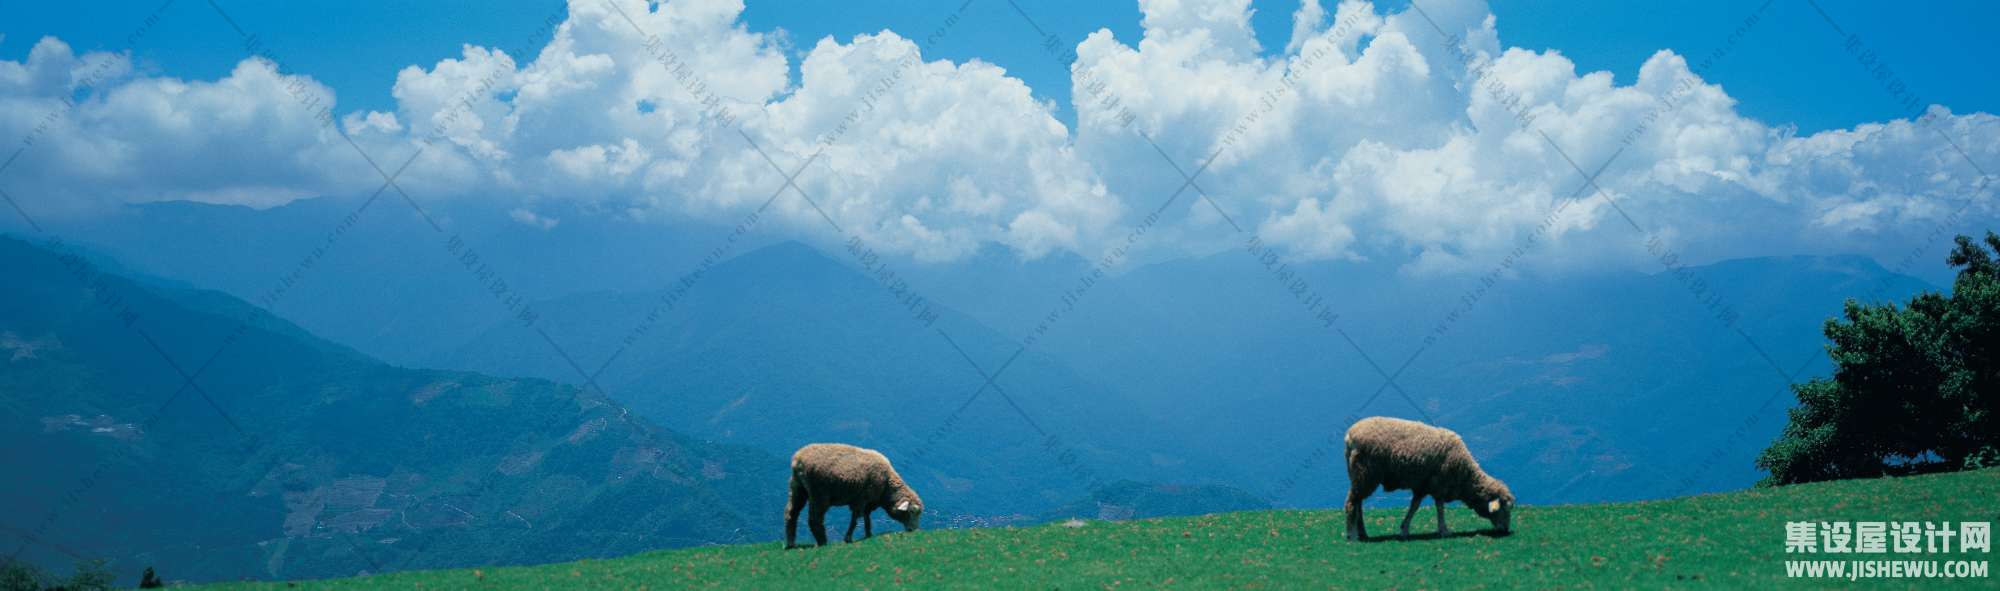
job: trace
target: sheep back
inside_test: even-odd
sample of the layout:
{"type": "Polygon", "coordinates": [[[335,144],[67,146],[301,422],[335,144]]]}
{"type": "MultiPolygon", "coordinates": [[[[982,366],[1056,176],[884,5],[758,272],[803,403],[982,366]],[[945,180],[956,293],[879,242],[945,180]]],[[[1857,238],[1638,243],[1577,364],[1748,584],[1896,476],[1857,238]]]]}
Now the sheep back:
{"type": "Polygon", "coordinates": [[[1372,417],[1356,422],[1348,431],[1345,438],[1350,473],[1360,473],[1377,482],[1386,490],[1419,490],[1435,496],[1454,499],[1462,498],[1483,473],[1459,436],[1450,430],[1407,420],[1384,417],[1372,417]]]}
{"type": "Polygon", "coordinates": [[[873,450],[844,444],[817,443],[805,446],[793,454],[791,465],[793,480],[807,490],[813,500],[835,506],[883,502],[893,492],[906,486],[885,455],[873,450]]]}

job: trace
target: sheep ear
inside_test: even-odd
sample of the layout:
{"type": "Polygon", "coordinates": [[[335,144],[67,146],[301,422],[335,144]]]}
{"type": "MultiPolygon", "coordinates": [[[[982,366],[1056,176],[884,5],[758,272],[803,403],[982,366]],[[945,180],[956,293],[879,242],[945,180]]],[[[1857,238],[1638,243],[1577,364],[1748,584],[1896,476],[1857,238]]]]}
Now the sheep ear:
{"type": "Polygon", "coordinates": [[[899,502],[896,506],[896,510],[900,512],[904,512],[909,510],[910,506],[910,500],[904,499],[899,502]]]}
{"type": "Polygon", "coordinates": [[[1488,502],[1487,508],[1489,512],[1496,512],[1500,510],[1501,502],[1499,499],[1493,499],[1488,502]]]}

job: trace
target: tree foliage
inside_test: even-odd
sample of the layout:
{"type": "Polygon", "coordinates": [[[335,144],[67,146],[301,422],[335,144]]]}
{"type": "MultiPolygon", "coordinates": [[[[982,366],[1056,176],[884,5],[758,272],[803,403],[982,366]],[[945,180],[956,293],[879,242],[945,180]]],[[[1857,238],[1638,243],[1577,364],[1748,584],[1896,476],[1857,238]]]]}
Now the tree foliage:
{"type": "Polygon", "coordinates": [[[106,569],[106,560],[79,561],[68,579],[58,579],[26,562],[11,560],[0,560],[0,591],[107,591],[115,588],[113,575],[106,569]]]}
{"type": "Polygon", "coordinates": [[[1969,469],[1991,464],[2000,445],[2000,271],[1987,247],[2000,254],[2000,236],[1988,231],[1983,248],[1967,236],[1959,236],[1946,262],[1960,268],[1950,295],[1927,292],[1914,297],[1906,306],[1846,302],[1842,317],[1827,320],[1824,330],[1835,367],[1832,379],[1820,378],[1793,387],[1799,402],[1778,440],[1761,454],[1756,464],[1769,472],[1766,485],[1969,469]]]}

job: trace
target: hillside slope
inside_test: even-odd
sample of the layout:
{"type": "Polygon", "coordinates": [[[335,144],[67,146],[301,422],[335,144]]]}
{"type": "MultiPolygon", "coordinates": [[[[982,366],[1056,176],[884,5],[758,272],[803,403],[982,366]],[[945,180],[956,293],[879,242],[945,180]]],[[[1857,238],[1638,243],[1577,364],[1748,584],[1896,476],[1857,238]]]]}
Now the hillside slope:
{"type": "Polygon", "coordinates": [[[147,565],[175,565],[173,578],[191,580],[340,576],[387,570],[572,559],[716,542],[771,538],[767,519],[783,502],[784,462],[753,450],[703,442],[627,417],[604,397],[545,381],[394,367],[317,338],[221,293],[150,287],[111,273],[109,265],[0,236],[0,268],[11,281],[0,300],[0,449],[25,451],[0,455],[0,473],[11,475],[0,491],[0,550],[61,572],[74,560],[101,558],[128,583],[147,565]]]}
{"type": "MultiPolygon", "coordinates": [[[[440,589],[592,588],[1007,587],[1030,588],[1188,587],[1337,588],[1661,588],[1745,588],[1846,585],[1847,581],[1786,578],[1785,527],[1786,521],[1995,521],[2000,488],[2000,469],[1896,479],[1823,483],[1635,503],[1522,508],[1515,520],[1516,534],[1499,538],[1478,535],[1486,525],[1460,506],[1447,517],[1461,532],[1445,541],[1428,536],[1363,543],[1339,540],[1339,511],[1262,511],[1152,520],[896,534],[858,544],[788,552],[771,543],[656,552],[616,559],[500,569],[409,572],[376,577],[310,582],[304,588],[409,588],[440,589]]],[[[1910,579],[1878,581],[1896,587],[1962,586],[1992,588],[1991,554],[1883,554],[1881,559],[1985,561],[1989,576],[1978,579],[1910,579]]],[[[1371,531],[1388,532],[1401,511],[1370,511],[1371,531]]],[[[222,586],[217,588],[275,589],[292,587],[283,583],[222,586]]],[[[1425,531],[1433,525],[1426,509],[1412,528],[1425,531]]]]}

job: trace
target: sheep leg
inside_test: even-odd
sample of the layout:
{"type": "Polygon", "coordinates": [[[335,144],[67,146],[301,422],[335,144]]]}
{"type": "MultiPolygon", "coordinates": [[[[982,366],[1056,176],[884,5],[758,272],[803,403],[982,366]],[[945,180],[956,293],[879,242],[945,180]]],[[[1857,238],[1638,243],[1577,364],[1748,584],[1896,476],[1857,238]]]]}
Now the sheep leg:
{"type": "Polygon", "coordinates": [[[1450,535],[1451,531],[1446,522],[1444,499],[1433,497],[1437,518],[1437,530],[1439,538],[1444,538],[1450,535]]]}
{"type": "Polygon", "coordinates": [[[1413,493],[1410,505],[1404,519],[1401,524],[1401,537],[1406,538],[1409,536],[1409,529],[1411,521],[1414,515],[1420,508],[1425,495],[1413,493]]]}
{"type": "Polygon", "coordinates": [[[859,521],[860,511],[857,506],[850,506],[850,522],[844,537],[844,543],[851,543],[854,541],[852,535],[859,521]]]}
{"type": "Polygon", "coordinates": [[[1365,530],[1365,520],[1362,514],[1362,503],[1372,490],[1373,486],[1365,489],[1357,481],[1351,488],[1345,505],[1346,521],[1346,537],[1350,540],[1366,540],[1368,536],[1365,530]]]}
{"type": "Polygon", "coordinates": [[[785,549],[797,548],[796,539],[798,520],[799,515],[807,503],[808,493],[795,477],[791,482],[788,502],[786,510],[785,529],[785,549]]]}
{"type": "Polygon", "coordinates": [[[864,530],[864,539],[871,538],[872,536],[872,515],[873,509],[869,507],[862,515],[864,530]]]}
{"type": "Polygon", "coordinates": [[[810,504],[809,519],[809,526],[817,544],[821,546],[827,545],[828,541],[825,524],[825,515],[829,508],[829,503],[819,499],[813,499],[810,504]]]}

